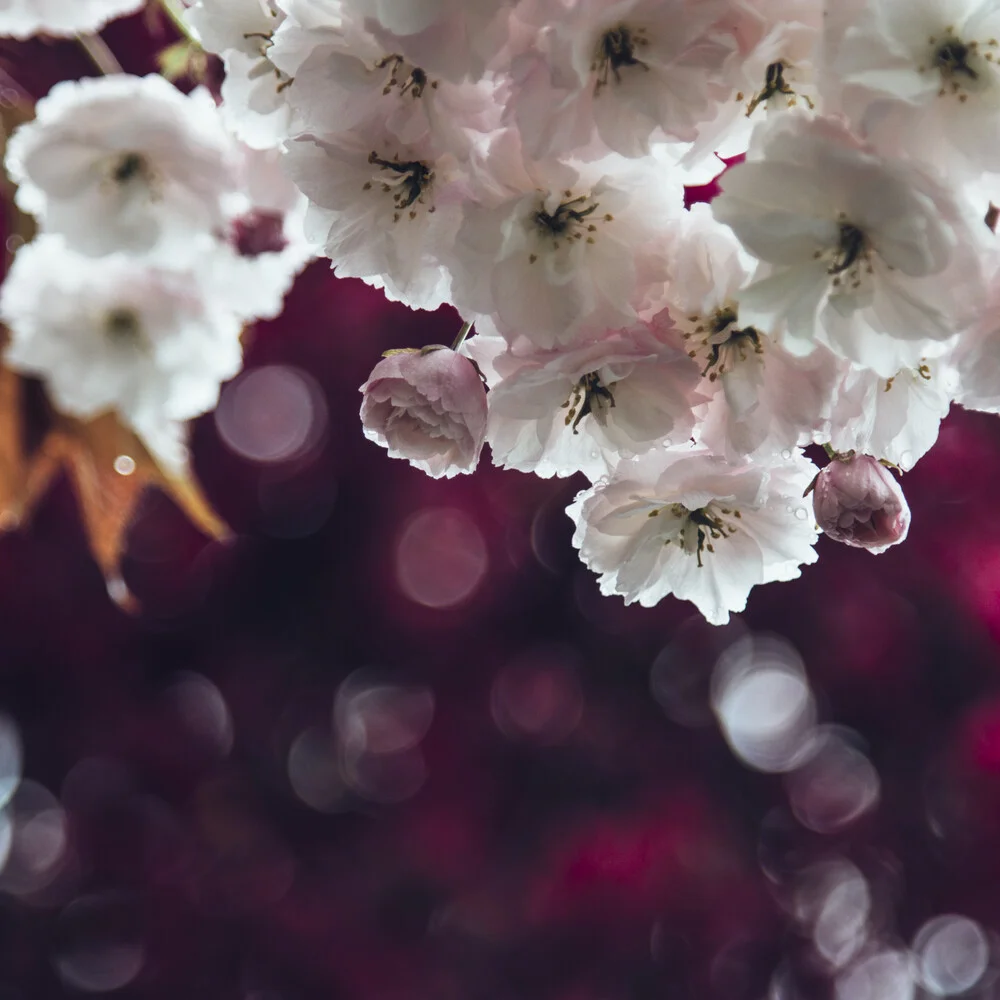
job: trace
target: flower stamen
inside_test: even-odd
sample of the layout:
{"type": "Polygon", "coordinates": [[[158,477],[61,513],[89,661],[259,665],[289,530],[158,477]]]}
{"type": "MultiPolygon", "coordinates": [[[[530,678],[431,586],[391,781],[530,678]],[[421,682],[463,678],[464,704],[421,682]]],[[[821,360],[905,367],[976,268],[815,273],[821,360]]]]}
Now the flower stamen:
{"type": "Polygon", "coordinates": [[[572,389],[570,397],[562,404],[562,408],[569,408],[564,421],[566,426],[571,426],[574,434],[578,434],[578,426],[585,416],[592,414],[602,427],[606,424],[608,410],[616,405],[611,388],[604,386],[598,372],[592,372],[582,376],[572,389]]]}
{"type": "MultiPolygon", "coordinates": [[[[417,203],[423,204],[422,194],[432,185],[435,176],[433,170],[423,161],[399,161],[398,156],[388,160],[378,156],[377,152],[373,151],[369,154],[368,163],[380,167],[384,176],[388,171],[388,178],[382,180],[382,190],[387,193],[392,193],[393,201],[397,211],[394,215],[394,223],[401,217],[400,212],[417,203]]],[[[367,182],[364,186],[366,190],[371,188],[373,182],[367,182]]],[[[412,211],[407,214],[411,218],[416,217],[416,211],[412,211]]]]}
{"type": "Polygon", "coordinates": [[[109,311],[106,315],[104,321],[104,331],[109,340],[117,346],[128,347],[137,345],[141,339],[142,333],[141,323],[138,316],[133,310],[125,308],[117,308],[109,311]]]}
{"type": "Polygon", "coordinates": [[[645,71],[649,71],[649,66],[636,56],[636,49],[648,45],[644,28],[633,29],[624,24],[620,24],[604,32],[598,42],[595,55],[590,71],[596,72],[595,95],[609,83],[609,75],[613,76],[616,82],[621,82],[621,72],[622,67],[639,66],[645,71]]]}

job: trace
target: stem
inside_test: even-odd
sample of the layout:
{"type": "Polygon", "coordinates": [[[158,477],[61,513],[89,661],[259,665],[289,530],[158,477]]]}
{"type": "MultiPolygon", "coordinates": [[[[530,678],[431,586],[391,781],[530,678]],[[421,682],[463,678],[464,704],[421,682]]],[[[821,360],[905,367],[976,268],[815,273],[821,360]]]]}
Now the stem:
{"type": "Polygon", "coordinates": [[[168,18],[172,23],[177,31],[187,40],[195,44],[199,44],[197,39],[193,35],[184,18],[184,6],[177,0],[159,0],[159,5],[168,18]]]}
{"type": "Polygon", "coordinates": [[[832,447],[829,443],[824,443],[822,446],[825,451],[827,455],[830,459],[836,459],[838,456],[838,454],[832,447]]]}
{"type": "Polygon", "coordinates": [[[77,39],[97,69],[104,75],[122,74],[124,71],[114,54],[101,37],[96,34],[79,34],[77,39]]]}
{"type": "Polygon", "coordinates": [[[460,349],[467,337],[473,325],[472,322],[464,322],[451,346],[451,350],[456,351],[456,352],[460,349]]]}

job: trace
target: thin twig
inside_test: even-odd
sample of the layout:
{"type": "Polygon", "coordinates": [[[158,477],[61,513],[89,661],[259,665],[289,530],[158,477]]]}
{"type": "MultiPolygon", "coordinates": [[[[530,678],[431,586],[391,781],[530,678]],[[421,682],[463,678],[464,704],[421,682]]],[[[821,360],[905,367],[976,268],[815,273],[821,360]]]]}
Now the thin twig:
{"type": "Polygon", "coordinates": [[[114,54],[99,34],[79,34],[77,39],[97,69],[104,75],[122,74],[124,71],[114,54]]]}
{"type": "Polygon", "coordinates": [[[454,351],[458,351],[467,337],[473,325],[471,322],[464,322],[455,339],[450,348],[454,351]]]}

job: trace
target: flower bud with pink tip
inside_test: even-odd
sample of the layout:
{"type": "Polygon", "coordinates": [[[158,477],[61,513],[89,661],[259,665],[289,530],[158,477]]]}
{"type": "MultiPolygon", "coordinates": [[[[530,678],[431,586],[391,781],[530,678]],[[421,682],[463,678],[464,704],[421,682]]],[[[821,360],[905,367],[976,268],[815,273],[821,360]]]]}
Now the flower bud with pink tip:
{"type": "Polygon", "coordinates": [[[905,539],[910,523],[910,510],[900,486],[889,470],[876,459],[867,455],[859,455],[846,459],[836,458],[821,470],[813,484],[813,504],[816,521],[825,534],[837,541],[878,554],[905,539]]]}
{"type": "Polygon", "coordinates": [[[361,389],[363,400],[360,413],[366,438],[388,449],[389,456],[405,459],[435,479],[475,471],[485,438],[487,419],[486,389],[473,362],[455,351],[438,345],[416,350],[391,351],[378,363],[361,389]]]}

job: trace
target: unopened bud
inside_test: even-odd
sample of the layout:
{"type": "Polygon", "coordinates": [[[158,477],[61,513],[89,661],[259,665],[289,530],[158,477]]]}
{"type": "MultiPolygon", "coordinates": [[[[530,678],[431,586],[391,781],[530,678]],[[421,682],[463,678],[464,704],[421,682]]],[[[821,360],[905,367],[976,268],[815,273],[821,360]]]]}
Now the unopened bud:
{"type": "Polygon", "coordinates": [[[361,417],[365,436],[388,450],[391,457],[403,458],[437,479],[475,470],[485,438],[487,415],[486,390],[475,365],[470,359],[446,347],[434,345],[420,350],[390,351],[376,366],[362,389],[361,417]]]}
{"type": "Polygon", "coordinates": [[[837,541],[879,553],[905,539],[910,524],[910,511],[900,486],[888,469],[872,456],[861,455],[845,460],[835,459],[822,469],[815,481],[813,491],[813,505],[817,524],[827,535],[837,541]]]}

